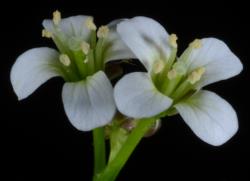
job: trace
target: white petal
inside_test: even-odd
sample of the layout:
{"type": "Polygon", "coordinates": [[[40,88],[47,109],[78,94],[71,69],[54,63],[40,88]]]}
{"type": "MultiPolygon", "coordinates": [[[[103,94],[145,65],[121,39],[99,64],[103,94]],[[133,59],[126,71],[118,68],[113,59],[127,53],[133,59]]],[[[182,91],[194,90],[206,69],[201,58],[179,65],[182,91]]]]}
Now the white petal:
{"type": "Polygon", "coordinates": [[[119,19],[113,21],[106,26],[108,26],[110,31],[109,32],[106,42],[108,44],[108,48],[106,54],[106,62],[114,60],[126,59],[130,59],[135,58],[135,56],[132,52],[122,40],[118,34],[116,28],[117,28],[117,24],[121,22],[126,19],[119,19]]]}
{"type": "Polygon", "coordinates": [[[65,83],[62,93],[63,102],[65,111],[69,119],[73,126],[82,131],[88,131],[101,126],[105,125],[111,121],[114,115],[116,110],[114,101],[113,96],[113,90],[112,86],[110,82],[106,76],[102,71],[100,71],[90,77],[88,77],[86,81],[83,81],[71,83],[65,83]]]}
{"type": "Polygon", "coordinates": [[[168,58],[171,52],[171,49],[168,44],[168,34],[164,28],[160,24],[154,20],[150,18],[144,17],[136,17],[122,22],[118,25],[117,30],[123,40],[136,56],[144,65],[148,70],[150,70],[154,62],[159,59],[164,59],[168,58]]]}
{"type": "Polygon", "coordinates": [[[230,104],[220,97],[214,93],[209,91],[200,91],[189,99],[184,102],[179,103],[175,106],[184,120],[192,130],[199,138],[208,143],[212,145],[217,146],[221,145],[226,142],[237,132],[238,128],[238,121],[236,113],[230,104]]]}
{"type": "Polygon", "coordinates": [[[60,74],[57,63],[58,63],[58,57],[59,55],[57,51],[53,49],[44,47],[40,47],[42,48],[37,48],[31,49],[25,52],[17,58],[17,59],[11,70],[10,79],[11,77],[11,82],[15,92],[17,95],[19,100],[26,98],[28,96],[34,92],[38,87],[49,79],[56,76],[59,76],[60,74]]]}
{"type": "MultiPolygon", "coordinates": [[[[62,19],[59,25],[59,29],[66,35],[69,37],[77,37],[82,39],[80,40],[84,40],[87,41],[90,35],[90,30],[86,27],[85,23],[87,18],[91,17],[89,16],[80,15],[76,16],[72,16],[67,18],[62,19]]],[[[55,32],[55,25],[54,25],[52,20],[45,19],[47,20],[44,20],[42,24],[43,24],[44,28],[51,32],[55,32]]]]}
{"type": "Polygon", "coordinates": [[[231,52],[231,51],[225,43],[220,40],[213,38],[205,38],[201,40],[202,45],[201,48],[195,49],[192,52],[189,57],[188,64],[189,62],[189,72],[195,69],[195,68],[204,66],[206,70],[205,73],[200,81],[199,86],[203,87],[204,86],[218,81],[227,79],[234,76],[238,74],[242,71],[243,67],[242,64],[237,56],[231,52]]]}
{"type": "Polygon", "coordinates": [[[147,73],[135,72],[124,76],[115,86],[114,93],[115,101],[120,112],[128,116],[136,118],[143,118],[155,116],[160,113],[169,108],[172,104],[172,100],[158,91],[155,87],[147,73]]]}

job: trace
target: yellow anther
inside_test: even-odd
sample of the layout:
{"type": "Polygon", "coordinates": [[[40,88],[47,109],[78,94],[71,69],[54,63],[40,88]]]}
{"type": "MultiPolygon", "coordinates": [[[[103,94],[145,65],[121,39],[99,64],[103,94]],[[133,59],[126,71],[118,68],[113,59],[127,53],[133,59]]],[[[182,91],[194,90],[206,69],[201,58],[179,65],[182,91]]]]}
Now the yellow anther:
{"type": "Polygon", "coordinates": [[[172,34],[170,35],[168,40],[170,45],[174,48],[177,48],[177,44],[178,36],[177,38],[176,34],[172,34]]]}
{"type": "Polygon", "coordinates": [[[55,25],[59,25],[59,24],[61,21],[61,13],[57,10],[53,12],[53,22],[55,25]]]}
{"type": "Polygon", "coordinates": [[[71,62],[69,57],[67,57],[69,56],[65,54],[61,54],[59,57],[60,62],[65,66],[69,66],[71,62]]]}
{"type": "Polygon", "coordinates": [[[205,72],[205,68],[203,67],[201,67],[196,70],[199,75],[200,73],[201,77],[205,72]]]}
{"type": "Polygon", "coordinates": [[[168,73],[167,75],[170,80],[174,79],[177,75],[177,71],[175,69],[171,69],[168,73]]]}
{"type": "Polygon", "coordinates": [[[196,39],[188,45],[191,47],[197,49],[201,47],[202,45],[201,40],[200,39],[196,39]]]}
{"type": "Polygon", "coordinates": [[[87,55],[89,51],[90,47],[90,46],[87,42],[83,41],[81,44],[81,49],[84,54],[87,55]]]}
{"type": "Polygon", "coordinates": [[[103,38],[107,37],[108,33],[109,33],[109,29],[108,26],[100,26],[97,32],[97,37],[99,38],[103,38]]]}
{"type": "Polygon", "coordinates": [[[95,31],[97,29],[95,23],[94,25],[94,21],[93,17],[88,17],[86,20],[85,24],[88,29],[91,30],[95,31]]]}
{"type": "Polygon", "coordinates": [[[88,63],[89,59],[87,57],[84,61],[85,64],[88,63]]]}
{"type": "Polygon", "coordinates": [[[157,60],[159,61],[155,62],[153,70],[155,74],[157,74],[161,72],[164,68],[165,64],[164,64],[163,60],[157,60]]]}
{"type": "Polygon", "coordinates": [[[42,32],[42,37],[48,38],[52,38],[52,33],[45,29],[43,29],[42,32]]]}
{"type": "Polygon", "coordinates": [[[205,73],[205,69],[206,68],[203,67],[199,68],[195,70],[192,72],[191,73],[188,77],[188,81],[192,84],[194,84],[201,79],[202,75],[205,73]]]}

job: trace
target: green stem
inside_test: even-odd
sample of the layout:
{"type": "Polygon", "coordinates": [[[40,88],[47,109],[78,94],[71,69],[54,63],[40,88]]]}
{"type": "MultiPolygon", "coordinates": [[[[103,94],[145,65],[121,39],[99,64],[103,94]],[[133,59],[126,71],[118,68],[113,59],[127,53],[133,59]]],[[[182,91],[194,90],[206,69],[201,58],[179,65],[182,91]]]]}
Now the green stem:
{"type": "Polygon", "coordinates": [[[105,167],[106,163],[106,159],[105,144],[105,135],[104,128],[97,128],[93,130],[93,134],[94,148],[94,175],[96,175],[102,171],[105,167]]]}
{"type": "Polygon", "coordinates": [[[136,147],[145,134],[149,129],[155,121],[154,117],[149,119],[147,119],[139,120],[138,124],[136,127],[130,134],[122,147],[115,157],[107,166],[94,180],[95,181],[114,181],[132,153],[133,151],[136,147]]]}

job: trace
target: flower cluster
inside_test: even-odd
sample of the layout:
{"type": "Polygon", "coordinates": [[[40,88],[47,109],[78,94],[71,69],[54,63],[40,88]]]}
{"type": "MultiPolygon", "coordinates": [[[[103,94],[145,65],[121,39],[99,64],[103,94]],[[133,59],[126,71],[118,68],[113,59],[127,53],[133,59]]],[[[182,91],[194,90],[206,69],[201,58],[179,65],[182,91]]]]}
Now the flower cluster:
{"type": "Polygon", "coordinates": [[[178,112],[187,124],[199,138],[208,143],[217,146],[223,144],[235,134],[238,129],[238,122],[236,113],[229,103],[214,93],[209,91],[202,90],[203,87],[209,84],[232,77],[240,73],[243,67],[240,61],[230,50],[224,42],[215,38],[210,38],[196,39],[190,43],[188,48],[177,58],[177,36],[174,34],[169,35],[161,25],[150,18],[140,17],[136,17],[129,20],[124,21],[119,24],[117,30],[121,38],[147,69],[147,73],[141,72],[132,73],[124,76],[115,86],[114,95],[117,106],[120,112],[126,115],[137,118],[141,118],[157,116],[161,117],[174,114],[178,112]]]}
{"type": "Polygon", "coordinates": [[[120,39],[116,31],[116,25],[122,20],[115,20],[105,26],[100,26],[98,30],[93,21],[93,17],[87,16],[73,16],[62,20],[60,11],[54,11],[52,20],[44,20],[42,24],[46,28],[42,30],[42,36],[53,40],[58,50],[45,47],[35,48],[27,51],[18,57],[11,71],[11,81],[15,92],[20,100],[25,98],[35,91],[38,87],[49,79],[56,76],[61,76],[65,81],[62,92],[62,98],[65,111],[71,123],[79,130],[86,131],[105,125],[111,121],[116,111],[116,108],[113,96],[113,89],[109,79],[104,72],[106,63],[113,60],[129,58],[134,58],[132,53],[120,39]]]}
{"type": "Polygon", "coordinates": [[[203,86],[232,77],[240,73],[243,67],[239,59],[235,56],[224,42],[215,38],[195,39],[179,57],[177,53],[178,45],[176,35],[167,33],[165,29],[157,22],[150,18],[144,17],[116,20],[104,26],[97,28],[93,21],[93,17],[87,16],[75,16],[63,19],[59,11],[54,11],[52,20],[44,20],[43,25],[42,36],[53,40],[58,50],[45,47],[30,49],[18,57],[11,71],[11,82],[15,92],[20,100],[25,98],[35,91],[38,87],[52,77],[61,76],[65,81],[62,92],[62,98],[65,111],[72,125],[83,132],[107,125],[112,122],[116,112],[120,112],[125,116],[135,119],[148,118],[154,118],[158,122],[162,117],[169,116],[179,113],[185,122],[198,137],[209,144],[217,146],[226,142],[235,134],[238,128],[237,116],[230,104],[213,92],[203,90],[203,86]],[[139,59],[148,72],[135,72],[125,75],[117,83],[113,89],[109,79],[106,75],[105,68],[106,63],[115,60],[132,59],[139,59]]]}

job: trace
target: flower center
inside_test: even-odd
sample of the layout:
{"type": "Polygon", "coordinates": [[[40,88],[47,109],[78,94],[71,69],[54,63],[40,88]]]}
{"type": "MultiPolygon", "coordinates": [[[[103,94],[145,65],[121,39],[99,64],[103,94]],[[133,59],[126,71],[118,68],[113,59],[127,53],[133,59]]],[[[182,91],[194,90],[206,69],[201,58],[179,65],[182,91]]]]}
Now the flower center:
{"type": "Polygon", "coordinates": [[[188,48],[179,59],[176,57],[177,43],[176,44],[177,37],[175,34],[171,34],[168,41],[172,48],[172,52],[168,60],[162,61],[164,60],[159,60],[154,64],[151,75],[152,75],[152,79],[156,87],[159,91],[165,95],[170,97],[176,102],[195,91],[197,84],[200,80],[205,72],[205,67],[200,67],[192,71],[188,71],[188,64],[189,56],[192,51],[201,47],[202,45],[200,40],[196,39],[191,43],[188,48]]]}
{"type": "MultiPolygon", "coordinates": [[[[100,70],[104,70],[105,66],[105,54],[106,46],[105,42],[107,35],[108,37],[109,29],[107,26],[102,26],[97,30],[96,26],[93,21],[92,17],[87,18],[84,25],[90,32],[90,36],[87,40],[83,40],[82,37],[77,37],[79,36],[73,34],[71,35],[64,33],[60,27],[61,23],[61,14],[58,10],[53,13],[53,19],[54,31],[50,32],[45,29],[42,32],[42,37],[52,38],[58,49],[60,53],[59,59],[60,68],[63,74],[65,80],[70,82],[74,82],[86,79],[89,76],[95,73],[100,70]]],[[[73,24],[72,27],[74,29],[73,24]]]]}

